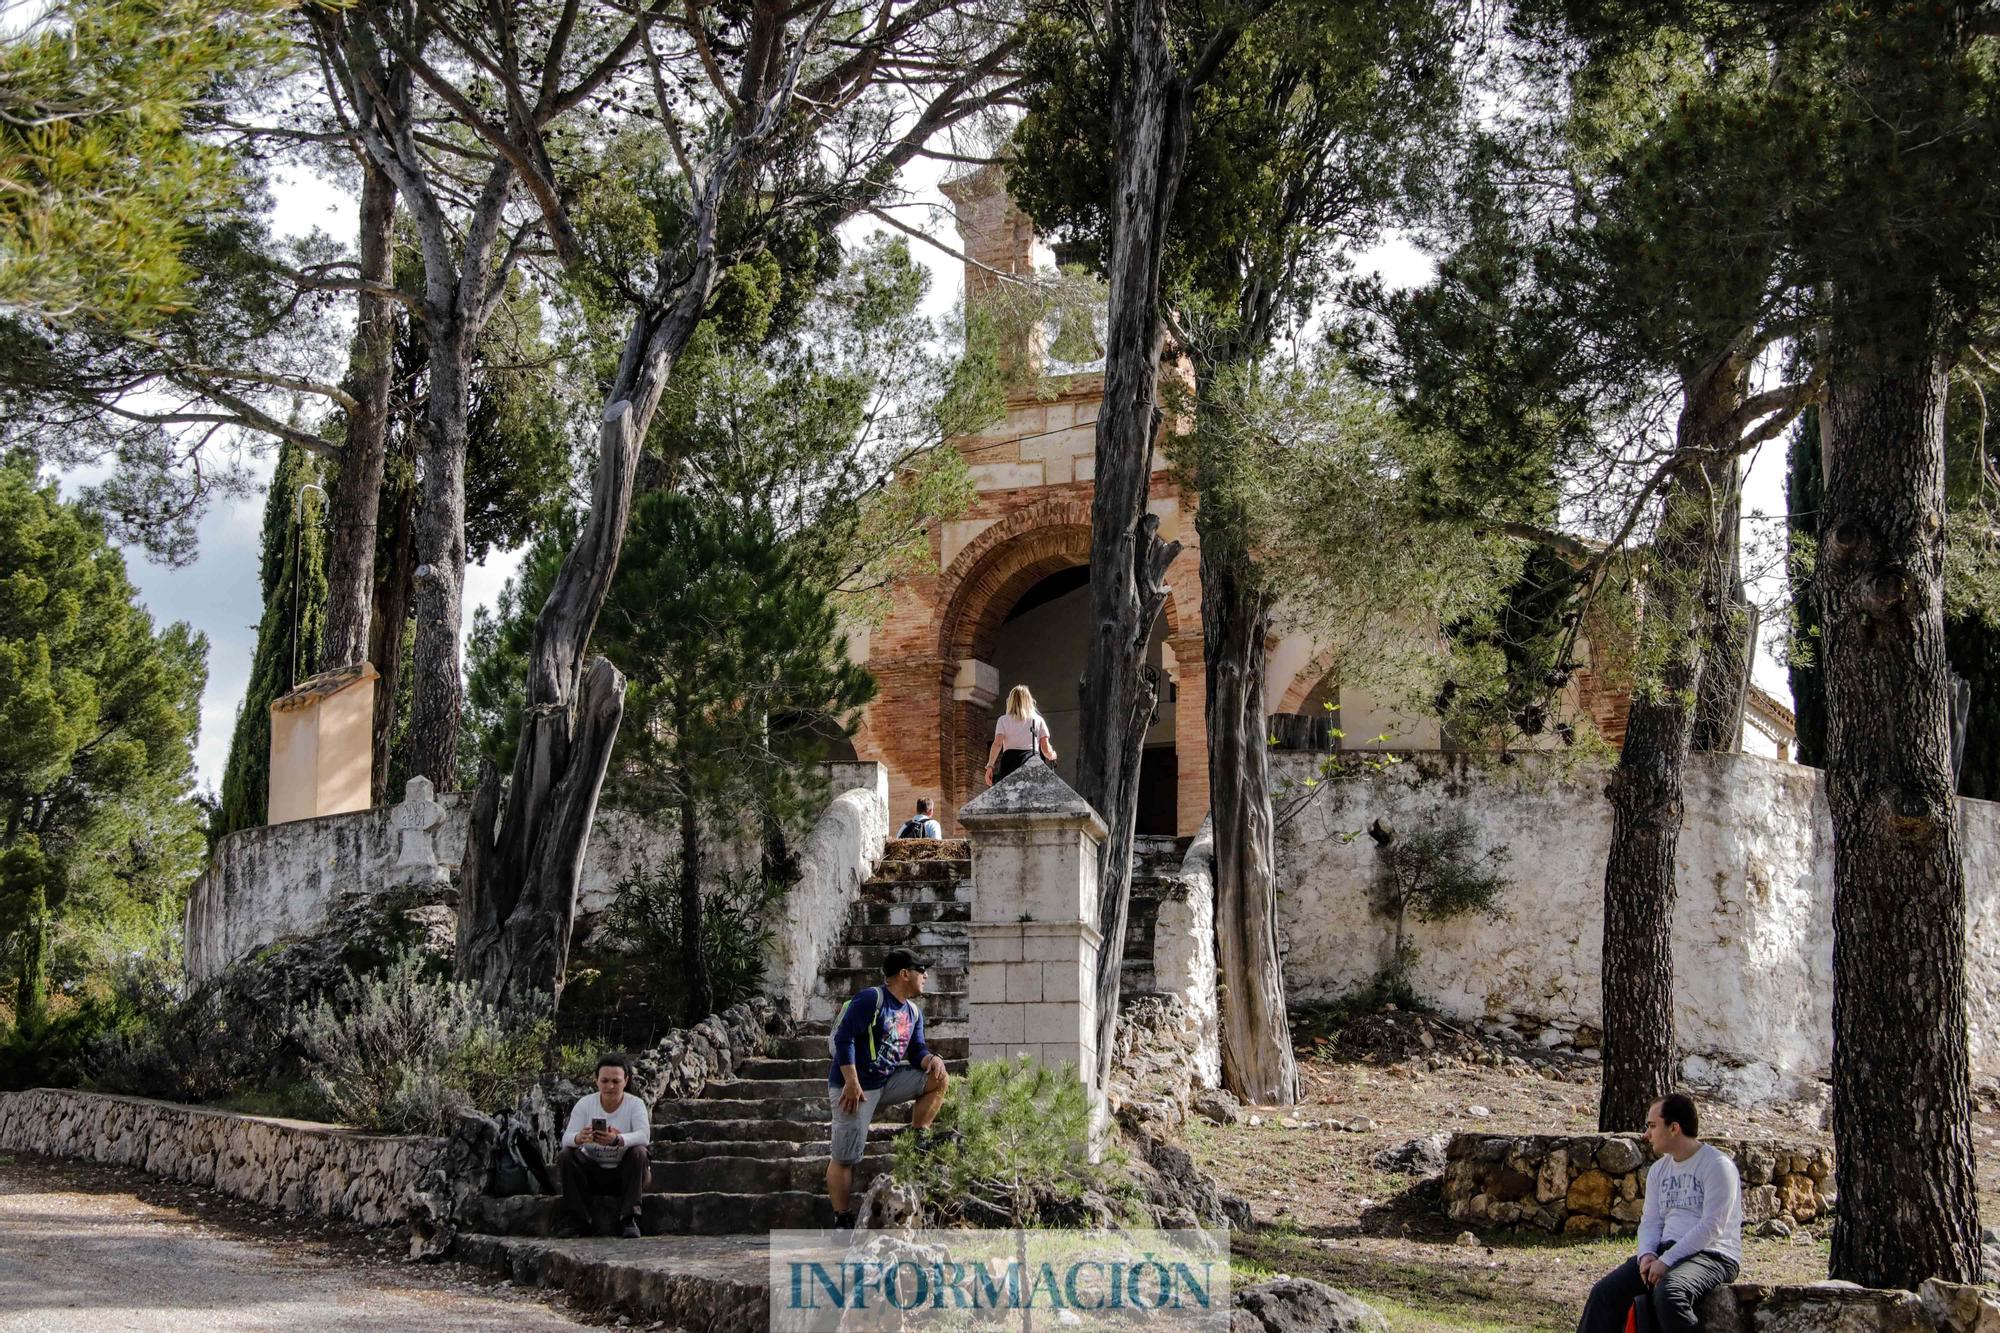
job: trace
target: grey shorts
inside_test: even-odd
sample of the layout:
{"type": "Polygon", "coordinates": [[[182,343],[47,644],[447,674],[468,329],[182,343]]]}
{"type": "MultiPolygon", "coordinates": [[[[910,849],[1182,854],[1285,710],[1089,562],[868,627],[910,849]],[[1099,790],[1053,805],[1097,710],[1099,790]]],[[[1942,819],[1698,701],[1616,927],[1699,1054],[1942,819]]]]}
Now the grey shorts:
{"type": "Polygon", "coordinates": [[[865,1092],[853,1112],[843,1112],[840,1105],[841,1087],[830,1087],[828,1095],[832,1115],[831,1158],[836,1164],[849,1165],[859,1162],[864,1154],[869,1126],[877,1109],[915,1101],[923,1095],[928,1079],[924,1071],[905,1065],[894,1072],[882,1088],[865,1092]]]}

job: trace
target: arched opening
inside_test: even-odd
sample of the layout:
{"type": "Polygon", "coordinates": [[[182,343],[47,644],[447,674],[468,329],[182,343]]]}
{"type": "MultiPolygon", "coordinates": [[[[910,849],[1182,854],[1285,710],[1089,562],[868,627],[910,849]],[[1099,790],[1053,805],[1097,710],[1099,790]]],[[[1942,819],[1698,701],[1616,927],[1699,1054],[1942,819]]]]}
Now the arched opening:
{"type": "MultiPolygon", "coordinates": [[[[1085,668],[1092,625],[1087,565],[1072,565],[1042,577],[1002,611],[990,656],[998,686],[998,698],[986,715],[986,743],[990,745],[991,725],[1004,709],[1007,693],[1016,685],[1027,685],[1049,725],[1058,758],[1055,766],[1066,782],[1076,785],[1076,749],[1079,732],[1079,682],[1085,668]]],[[[1145,660],[1161,673],[1164,686],[1142,757],[1137,833],[1171,836],[1176,832],[1178,767],[1175,745],[1176,687],[1164,662],[1165,616],[1156,622],[1145,660]]]]}

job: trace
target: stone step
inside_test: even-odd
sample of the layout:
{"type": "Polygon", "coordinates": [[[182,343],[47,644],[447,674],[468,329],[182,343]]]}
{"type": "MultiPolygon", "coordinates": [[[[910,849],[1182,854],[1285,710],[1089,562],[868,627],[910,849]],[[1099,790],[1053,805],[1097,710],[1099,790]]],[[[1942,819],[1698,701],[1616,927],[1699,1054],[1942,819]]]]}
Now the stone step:
{"type": "Polygon", "coordinates": [[[525,1287],[564,1288],[582,1308],[622,1313],[634,1323],[657,1323],[709,1333],[762,1333],[769,1328],[768,1238],[763,1235],[682,1236],[634,1241],[614,1239],[556,1240],[461,1233],[452,1257],[525,1287]]]}
{"type": "MultiPolygon", "coordinates": [[[[822,1185],[819,1190],[793,1190],[746,1193],[716,1192],[678,1193],[649,1192],[641,1196],[640,1227],[645,1235],[700,1235],[766,1233],[772,1230],[831,1228],[835,1217],[822,1185]]],[[[506,1198],[475,1196],[464,1205],[465,1230],[490,1235],[553,1236],[563,1215],[562,1201],[557,1196],[517,1196],[506,1198]]]]}
{"type": "Polygon", "coordinates": [[[733,1120],[789,1120],[822,1121],[830,1118],[825,1097],[826,1085],[821,1084],[817,1096],[810,1095],[788,1098],[763,1098],[731,1099],[707,1097],[662,1099],[652,1110],[653,1120],[670,1124],[685,1120],[726,1121],[733,1120]]]}
{"type": "MultiPolygon", "coordinates": [[[[773,1160],[801,1158],[825,1154],[827,1147],[826,1126],[800,1126],[801,1132],[809,1129],[817,1135],[813,1138],[664,1140],[656,1136],[648,1150],[654,1166],[664,1162],[694,1162],[713,1157],[741,1157],[773,1160]]],[[[886,1134],[871,1137],[864,1150],[870,1156],[890,1153],[893,1145],[891,1135],[886,1134]]],[[[739,1126],[749,1122],[727,1122],[739,1126]]],[[[884,1126],[884,1130],[893,1130],[896,1126],[884,1126]]]]}
{"type": "MultiPolygon", "coordinates": [[[[850,940],[831,951],[828,966],[822,966],[822,977],[841,970],[872,972],[879,978],[888,955],[895,949],[905,948],[924,956],[930,965],[929,982],[935,987],[940,978],[951,975],[963,976],[969,965],[969,938],[963,935],[955,940],[922,939],[896,940],[884,942],[859,942],[850,940]]],[[[905,936],[925,934],[904,930],[905,936]]]]}
{"type": "MultiPolygon", "coordinates": [[[[931,920],[898,923],[850,922],[842,937],[844,948],[869,947],[902,947],[929,954],[934,963],[942,962],[947,953],[963,959],[968,955],[970,932],[965,920],[943,921],[931,920]]],[[[967,911],[962,905],[924,904],[911,907],[936,907],[955,906],[967,911]]]]}
{"type": "MultiPolygon", "coordinates": [[[[654,1144],[702,1143],[707,1144],[787,1141],[807,1147],[827,1144],[831,1116],[821,1115],[819,1119],[745,1118],[705,1120],[693,1119],[654,1126],[654,1144]]],[[[878,1119],[870,1128],[870,1147],[879,1138],[886,1140],[900,1127],[892,1120],[885,1123],[878,1119]]],[[[827,1104],[822,1100],[818,1105],[823,1112],[827,1104]]]]}
{"type": "MultiPolygon", "coordinates": [[[[825,1083],[829,1065],[829,1058],[823,1046],[817,1058],[786,1059],[758,1058],[744,1061],[736,1070],[739,1079],[757,1080],[816,1078],[825,1083]]],[[[946,1057],[947,1071],[956,1076],[965,1072],[968,1061],[962,1058],[946,1057]]]]}
{"type": "Polygon", "coordinates": [[[864,905],[939,903],[956,903],[971,904],[973,887],[968,879],[935,880],[912,880],[900,882],[867,882],[860,887],[858,902],[864,905]]]}
{"type": "Polygon", "coordinates": [[[971,869],[969,860],[930,860],[926,861],[885,861],[879,864],[863,886],[918,882],[940,882],[970,879],[971,869]]]}
{"type": "Polygon", "coordinates": [[[863,928],[901,928],[947,925],[963,926],[970,921],[971,906],[970,902],[898,902],[876,903],[858,901],[851,906],[847,931],[848,937],[859,939],[855,932],[863,928]]]}
{"type": "Polygon", "coordinates": [[[712,1080],[705,1085],[700,1095],[703,1100],[777,1100],[805,1098],[824,1093],[829,1086],[824,1065],[815,1074],[777,1078],[742,1078],[727,1080],[712,1080]]]}
{"type": "Polygon", "coordinates": [[[941,860],[969,862],[970,846],[968,839],[888,839],[885,844],[883,859],[885,863],[941,860]]]}
{"type": "MultiPolygon", "coordinates": [[[[810,1032],[774,1040],[770,1044],[765,1058],[817,1060],[824,1063],[828,1058],[828,1032],[823,1029],[815,1033],[810,1032]]],[[[969,1053],[969,1036],[958,1023],[938,1022],[935,1035],[930,1030],[933,1012],[926,1006],[927,1043],[932,1050],[949,1061],[966,1059],[969,1053]]]]}
{"type": "MultiPolygon", "coordinates": [[[[812,1003],[807,1023],[830,1029],[842,1004],[870,986],[881,983],[880,968],[870,969],[828,969],[822,973],[823,991],[812,1003]]],[[[932,983],[945,982],[948,988],[925,993],[918,1001],[928,1023],[943,1020],[962,1020],[968,1017],[966,1002],[966,973],[935,970],[929,975],[932,983]]]]}
{"type": "MultiPolygon", "coordinates": [[[[650,1189],[663,1193],[723,1193],[824,1192],[829,1158],[822,1143],[818,1155],[783,1158],[763,1158],[747,1156],[720,1156],[698,1161],[667,1161],[651,1163],[650,1189]]],[[[864,1158],[855,1168],[856,1186],[862,1189],[887,1167],[891,1161],[886,1153],[864,1158]]]]}

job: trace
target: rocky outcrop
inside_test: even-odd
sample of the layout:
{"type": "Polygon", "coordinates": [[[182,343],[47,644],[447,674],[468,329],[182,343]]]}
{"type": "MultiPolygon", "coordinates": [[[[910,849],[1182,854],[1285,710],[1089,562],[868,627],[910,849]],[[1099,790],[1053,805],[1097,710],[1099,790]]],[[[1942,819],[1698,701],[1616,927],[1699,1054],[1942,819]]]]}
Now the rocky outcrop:
{"type": "Polygon", "coordinates": [[[309,1213],[368,1226],[390,1225],[404,1220],[403,1193],[427,1169],[441,1142],[433,1137],[365,1135],[334,1126],[268,1118],[127,1097],[66,1090],[37,1089],[0,1095],[0,1148],[136,1168],[168,1178],[206,1186],[236,1198],[293,1213],[309,1213]]]}
{"type": "Polygon", "coordinates": [[[1383,1315],[1367,1304],[1343,1292],[1307,1279],[1283,1277],[1232,1292],[1229,1333],[1388,1333],[1390,1326],[1383,1315]]]}
{"type": "Polygon", "coordinates": [[[1121,1005],[1107,1090],[1108,1108],[1123,1120],[1143,1120],[1155,1134],[1170,1135],[1187,1124],[1194,1096],[1201,1090],[1200,1060],[1204,1035],[1201,1017],[1178,995],[1156,994],[1136,996],[1121,1005]]]}
{"type": "MultiPolygon", "coordinates": [[[[1449,1218],[1483,1228],[1537,1227],[1545,1231],[1596,1236],[1635,1229],[1643,1210],[1645,1174],[1655,1157],[1640,1139],[1630,1136],[1507,1136],[1458,1134],[1447,1144],[1442,1201],[1449,1218]]],[[[1771,1140],[1705,1140],[1735,1159],[1741,1181],[1745,1225],[1750,1228],[1777,1218],[1802,1225],[1831,1215],[1836,1199],[1831,1151],[1822,1147],[1790,1145],[1771,1140]]]]}

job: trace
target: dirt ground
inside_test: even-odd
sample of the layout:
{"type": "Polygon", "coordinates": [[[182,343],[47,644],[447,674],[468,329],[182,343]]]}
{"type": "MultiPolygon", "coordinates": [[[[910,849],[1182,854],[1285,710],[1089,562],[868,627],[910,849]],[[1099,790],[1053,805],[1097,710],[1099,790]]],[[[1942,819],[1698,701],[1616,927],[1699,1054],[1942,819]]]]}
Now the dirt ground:
{"type": "MultiPolygon", "coordinates": [[[[1629,1237],[1582,1242],[1533,1234],[1494,1232],[1472,1247],[1456,1243],[1464,1227],[1443,1217],[1436,1182],[1378,1169],[1371,1160],[1383,1150],[1433,1132],[1594,1133],[1598,1066],[1581,1056],[1483,1036],[1426,1016],[1391,1011],[1298,1039],[1304,1102],[1286,1110],[1251,1109],[1263,1124],[1218,1128],[1198,1121],[1189,1133],[1191,1151],[1225,1189],[1251,1202],[1258,1226],[1234,1239],[1234,1256],[1245,1277],[1280,1273],[1315,1278],[1363,1297],[1383,1311],[1397,1333],[1454,1330],[1569,1333],[1592,1282],[1632,1252],[1629,1237]],[[1368,1124],[1360,1130],[1332,1128],[1327,1121],[1368,1124]]],[[[1828,1255],[1825,1223],[1783,1239],[1745,1237],[1745,1279],[1793,1283],[1825,1278],[1828,1255]]],[[[1768,1137],[1831,1144],[1815,1106],[1777,1105],[1744,1112],[1703,1098],[1704,1132],[1720,1137],[1768,1137]]],[[[2000,1215],[2000,1116],[1988,1110],[1975,1115],[1982,1212],[1989,1222],[2000,1215]]]]}
{"type": "Polygon", "coordinates": [[[13,1154],[0,1156],[0,1331],[65,1330],[81,1327],[171,1333],[222,1330],[310,1329],[341,1333],[550,1330],[586,1327],[582,1317],[458,1265],[430,1266],[404,1263],[395,1237],[275,1213],[196,1187],[115,1168],[13,1154]]]}

